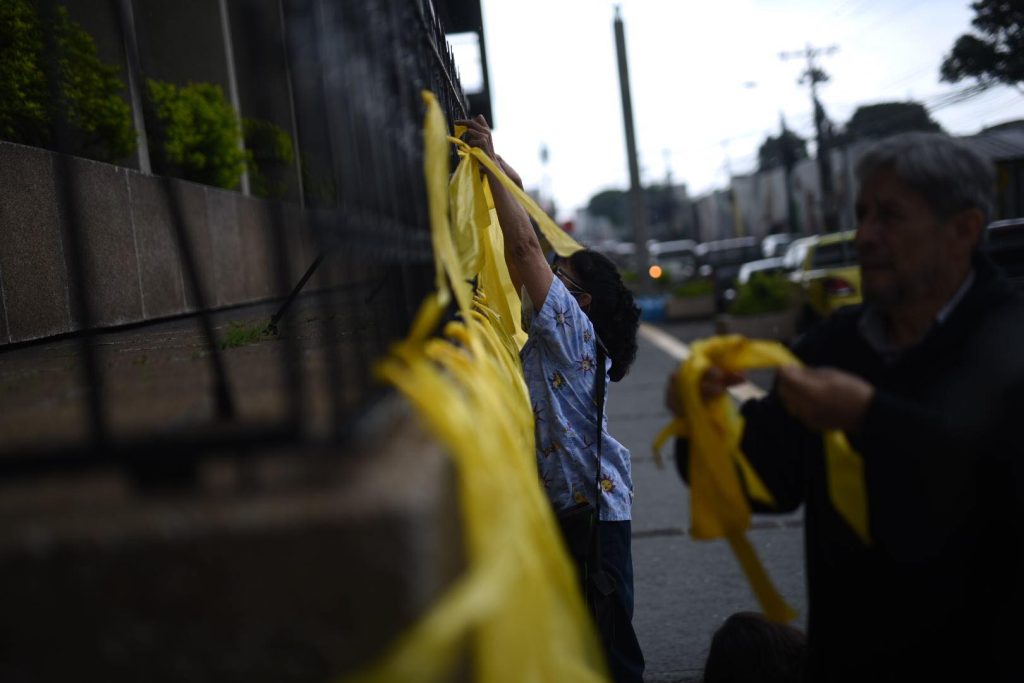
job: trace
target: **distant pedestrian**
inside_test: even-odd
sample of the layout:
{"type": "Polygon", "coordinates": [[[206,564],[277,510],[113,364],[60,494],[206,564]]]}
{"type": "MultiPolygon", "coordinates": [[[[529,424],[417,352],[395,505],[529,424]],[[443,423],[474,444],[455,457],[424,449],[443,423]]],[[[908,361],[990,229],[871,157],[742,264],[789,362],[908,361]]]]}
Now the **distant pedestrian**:
{"type": "MultiPolygon", "coordinates": [[[[1024,638],[1024,565],[1024,452],[1021,423],[1024,412],[1024,303],[979,249],[991,210],[993,166],[963,143],[939,134],[909,133],[886,139],[864,154],[858,165],[857,231],[855,239],[865,303],[839,311],[796,342],[794,352],[808,366],[780,368],[774,388],[765,398],[744,402],[742,450],[773,495],[780,513],[804,506],[808,596],[809,681],[1021,681],[1024,669],[1016,648],[1024,638]],[[843,430],[861,459],[872,543],[864,544],[833,505],[820,430],[843,430]]],[[[737,379],[714,367],[704,375],[700,390],[705,399],[719,395],[737,379]]],[[[687,444],[680,440],[676,455],[686,458],[687,444]]]]}
{"type": "MultiPolygon", "coordinates": [[[[632,625],[634,599],[631,542],[632,481],[630,452],[607,432],[604,405],[606,380],[617,381],[625,377],[636,355],[639,311],[615,266],[605,256],[586,249],[549,265],[525,210],[504,187],[494,180],[490,185],[504,240],[505,258],[516,291],[521,291],[525,328],[530,336],[520,354],[535,416],[535,436],[539,474],[554,510],[564,517],[567,510],[575,511],[567,528],[580,529],[585,536],[581,548],[569,538],[581,578],[592,596],[596,620],[614,681],[642,683],[644,659],[632,625]],[[591,531],[594,527],[600,556],[599,566],[591,566],[591,531]],[[596,513],[596,526],[589,523],[596,513]]],[[[512,180],[519,177],[495,154],[488,125],[480,116],[459,123],[468,127],[464,139],[500,163],[512,180]]]]}
{"type": "Polygon", "coordinates": [[[769,621],[764,615],[753,612],[740,612],[730,616],[714,634],[705,666],[703,683],[804,683],[807,653],[807,643],[805,634],[794,627],[769,621]]]}

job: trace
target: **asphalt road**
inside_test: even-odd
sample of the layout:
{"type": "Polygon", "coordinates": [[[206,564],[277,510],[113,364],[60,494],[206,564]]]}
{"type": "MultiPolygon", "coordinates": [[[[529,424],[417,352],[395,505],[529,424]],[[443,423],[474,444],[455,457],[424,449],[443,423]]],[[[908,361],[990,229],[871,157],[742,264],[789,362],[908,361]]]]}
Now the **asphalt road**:
{"type": "MultiPolygon", "coordinates": [[[[641,334],[638,357],[627,378],[609,388],[608,411],[611,432],[631,451],[635,494],[633,514],[633,549],[636,598],[634,624],[647,661],[645,680],[660,683],[699,680],[712,634],[725,618],[737,611],[759,611],[759,607],[725,541],[696,541],[688,535],[689,520],[688,493],[675,471],[670,447],[665,447],[666,467],[659,470],[652,456],[652,439],[670,418],[662,400],[666,377],[679,362],[641,334]]],[[[806,610],[803,546],[802,514],[780,516],[756,516],[749,535],[769,573],[788,602],[801,613],[796,625],[803,627],[806,610]]],[[[708,321],[683,324],[662,324],[658,327],[684,343],[713,333],[708,321]]],[[[770,375],[762,373],[754,378],[760,384],[770,383],[770,375]]]]}

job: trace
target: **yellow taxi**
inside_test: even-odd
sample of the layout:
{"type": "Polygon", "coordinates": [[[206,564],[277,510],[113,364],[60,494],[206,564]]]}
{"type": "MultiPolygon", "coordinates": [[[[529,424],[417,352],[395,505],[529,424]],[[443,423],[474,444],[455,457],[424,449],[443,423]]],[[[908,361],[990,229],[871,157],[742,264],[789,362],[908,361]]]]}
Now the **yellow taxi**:
{"type": "Polygon", "coordinates": [[[808,245],[801,269],[796,274],[805,307],[804,314],[811,318],[824,318],[841,307],[861,302],[861,279],[854,246],[854,230],[838,233],[821,235],[808,245]]]}

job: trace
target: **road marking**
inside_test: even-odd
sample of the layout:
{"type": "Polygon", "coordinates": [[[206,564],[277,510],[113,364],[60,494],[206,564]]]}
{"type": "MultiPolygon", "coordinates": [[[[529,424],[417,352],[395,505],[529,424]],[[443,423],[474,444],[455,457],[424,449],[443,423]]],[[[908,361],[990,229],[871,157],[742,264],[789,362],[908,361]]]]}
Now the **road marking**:
{"type": "MultiPolygon", "coordinates": [[[[664,331],[646,323],[641,323],[638,331],[640,335],[677,361],[685,361],[690,355],[690,349],[686,344],[664,331]]],[[[766,393],[763,389],[749,382],[745,382],[728,389],[731,396],[740,403],[750,399],[763,397],[766,393]]]]}
{"type": "Polygon", "coordinates": [[[688,346],[673,336],[655,327],[645,323],[640,323],[639,332],[643,337],[666,353],[675,360],[682,361],[689,357],[690,351],[688,346]]]}

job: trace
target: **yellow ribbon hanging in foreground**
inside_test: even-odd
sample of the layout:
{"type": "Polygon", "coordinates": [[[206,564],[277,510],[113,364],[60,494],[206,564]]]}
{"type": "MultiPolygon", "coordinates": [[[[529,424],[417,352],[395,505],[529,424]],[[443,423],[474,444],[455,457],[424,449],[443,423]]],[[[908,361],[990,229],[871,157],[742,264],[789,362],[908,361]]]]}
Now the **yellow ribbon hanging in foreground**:
{"type": "Polygon", "coordinates": [[[469,155],[493,173],[499,182],[510,191],[532,218],[536,221],[541,232],[551,245],[556,254],[564,258],[584,248],[553,221],[525,191],[518,187],[484,151],[478,148],[472,147],[457,137],[465,129],[459,126],[456,130],[456,137],[448,137],[449,141],[458,147],[460,154],[469,155]]]}
{"type": "MultiPolygon", "coordinates": [[[[674,436],[686,436],[690,442],[691,525],[694,537],[700,539],[727,538],[767,616],[779,621],[786,621],[796,615],[776,591],[744,533],[750,524],[750,507],[747,496],[770,505],[774,503],[771,494],[739,448],[744,422],[729,397],[724,395],[708,402],[701,400],[699,386],[701,376],[711,365],[736,372],[752,368],[776,367],[800,361],[778,342],[752,341],[735,334],[694,342],[691,346],[691,354],[681,366],[681,380],[677,387],[686,418],[676,418],[659,433],[654,444],[655,459],[660,463],[660,450],[668,439],[674,436]]],[[[833,506],[865,543],[870,543],[862,459],[851,447],[842,432],[827,432],[823,436],[827,461],[829,493],[833,506]]]]}
{"type": "Polygon", "coordinates": [[[549,505],[537,475],[534,450],[533,416],[514,338],[516,324],[504,318],[503,296],[510,288],[507,272],[495,267],[486,275],[489,258],[496,258],[495,235],[500,235],[491,210],[485,222],[483,209],[484,187],[472,153],[466,153],[449,184],[445,122],[434,96],[424,92],[427,113],[424,126],[425,168],[438,290],[423,303],[408,338],[397,345],[377,369],[378,375],[405,395],[428,429],[447,450],[457,470],[461,516],[466,545],[466,567],[462,574],[436,603],[390,646],[382,658],[345,680],[351,683],[429,682],[445,679],[460,661],[472,662],[471,679],[499,683],[580,681],[584,683],[608,681],[601,649],[549,505]],[[431,338],[454,291],[460,318],[445,325],[442,338],[431,338]],[[473,292],[466,280],[475,276],[484,291],[473,292]]]}

